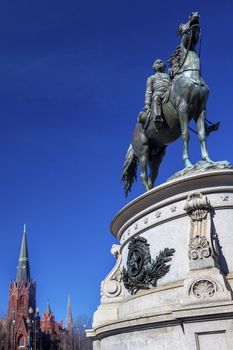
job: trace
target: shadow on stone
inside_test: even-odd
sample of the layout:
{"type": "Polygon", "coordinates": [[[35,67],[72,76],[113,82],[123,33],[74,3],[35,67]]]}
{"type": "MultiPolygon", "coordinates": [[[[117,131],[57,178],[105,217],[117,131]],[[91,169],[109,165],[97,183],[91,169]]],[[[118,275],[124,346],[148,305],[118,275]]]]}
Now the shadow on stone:
{"type": "Polygon", "coordinates": [[[211,228],[212,236],[218,255],[218,263],[220,267],[221,272],[225,275],[229,274],[229,270],[227,262],[222,251],[222,247],[220,243],[218,235],[214,224],[213,219],[215,215],[215,211],[214,208],[211,208],[211,228]]]}

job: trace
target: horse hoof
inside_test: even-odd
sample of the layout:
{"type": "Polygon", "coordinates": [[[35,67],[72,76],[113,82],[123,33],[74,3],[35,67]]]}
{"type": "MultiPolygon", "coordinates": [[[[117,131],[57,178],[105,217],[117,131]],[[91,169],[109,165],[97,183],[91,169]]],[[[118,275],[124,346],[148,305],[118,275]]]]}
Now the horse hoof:
{"type": "Polygon", "coordinates": [[[190,161],[186,161],[185,164],[185,168],[188,169],[194,166],[192,164],[190,161]]]}
{"type": "Polygon", "coordinates": [[[153,188],[153,185],[151,180],[149,180],[148,183],[148,188],[151,189],[153,188]]]}
{"type": "Polygon", "coordinates": [[[208,163],[212,164],[216,163],[209,158],[210,157],[206,157],[202,159],[204,160],[203,161],[207,162],[208,163]]]}

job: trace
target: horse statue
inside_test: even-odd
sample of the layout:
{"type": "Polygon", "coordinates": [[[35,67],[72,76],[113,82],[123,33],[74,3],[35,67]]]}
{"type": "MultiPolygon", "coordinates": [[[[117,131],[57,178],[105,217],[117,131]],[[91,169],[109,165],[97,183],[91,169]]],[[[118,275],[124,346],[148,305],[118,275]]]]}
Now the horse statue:
{"type": "Polygon", "coordinates": [[[167,98],[163,99],[161,108],[162,110],[163,121],[159,128],[155,127],[154,120],[145,112],[140,112],[137,124],[134,131],[132,141],[128,149],[123,167],[122,180],[125,184],[124,188],[126,196],[131,189],[133,183],[136,179],[138,162],[140,163],[141,171],[141,179],[146,191],[150,190],[153,186],[158,174],[159,168],[165,154],[167,146],[182,136],[183,142],[183,160],[186,168],[192,167],[189,157],[188,147],[189,141],[189,135],[188,124],[193,117],[196,125],[200,142],[201,152],[202,159],[207,162],[212,162],[209,156],[206,145],[206,137],[210,132],[218,129],[219,123],[212,125],[209,127],[206,122],[206,105],[209,93],[208,87],[201,76],[200,65],[200,58],[196,51],[196,46],[200,39],[200,27],[199,23],[200,17],[196,11],[190,15],[188,23],[180,25],[178,34],[180,37],[180,44],[176,49],[174,54],[170,57],[169,62],[172,67],[173,75],[167,98]],[[148,176],[148,166],[150,170],[150,174],[148,176]]]}

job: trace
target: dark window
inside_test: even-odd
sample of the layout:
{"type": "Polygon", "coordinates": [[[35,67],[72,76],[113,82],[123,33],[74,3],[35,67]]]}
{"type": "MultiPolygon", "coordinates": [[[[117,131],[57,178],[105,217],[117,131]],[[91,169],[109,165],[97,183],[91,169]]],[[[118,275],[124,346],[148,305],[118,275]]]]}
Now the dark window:
{"type": "Polygon", "coordinates": [[[24,296],[21,296],[20,299],[20,306],[24,306],[25,302],[25,300],[24,296]]]}
{"type": "Polygon", "coordinates": [[[18,346],[19,346],[23,347],[24,345],[24,339],[23,335],[20,335],[18,339],[18,346]]]}

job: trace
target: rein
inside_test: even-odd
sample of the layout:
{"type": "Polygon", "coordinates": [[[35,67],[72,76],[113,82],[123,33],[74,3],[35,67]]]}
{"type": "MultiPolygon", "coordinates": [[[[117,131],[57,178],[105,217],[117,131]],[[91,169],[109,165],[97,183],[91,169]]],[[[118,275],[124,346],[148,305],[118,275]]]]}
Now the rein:
{"type": "Polygon", "coordinates": [[[187,47],[185,56],[182,63],[179,68],[179,71],[177,73],[178,75],[181,68],[182,68],[186,60],[188,53],[189,50],[191,45],[191,41],[193,33],[192,29],[190,28],[188,28],[183,34],[182,32],[182,37],[186,32],[191,31],[191,34],[189,40],[188,47],[187,47]]]}
{"type": "Polygon", "coordinates": [[[177,75],[184,73],[182,72],[191,71],[196,71],[200,73],[200,69],[196,69],[198,68],[194,69],[190,68],[191,69],[185,69],[180,72],[179,70],[176,74],[177,75]]]}
{"type": "Polygon", "coordinates": [[[192,71],[196,70],[200,72],[200,70],[198,69],[187,69],[180,72],[180,70],[183,66],[186,60],[188,53],[189,49],[190,50],[192,38],[193,36],[193,28],[195,27],[199,27],[200,35],[200,42],[199,51],[198,55],[200,59],[201,51],[202,37],[201,30],[198,24],[194,24],[189,28],[182,32],[182,38],[185,33],[191,32],[191,34],[189,40],[188,47],[187,47],[185,56],[182,63],[179,68],[179,71],[175,74],[180,74],[186,71],[192,71]]]}

